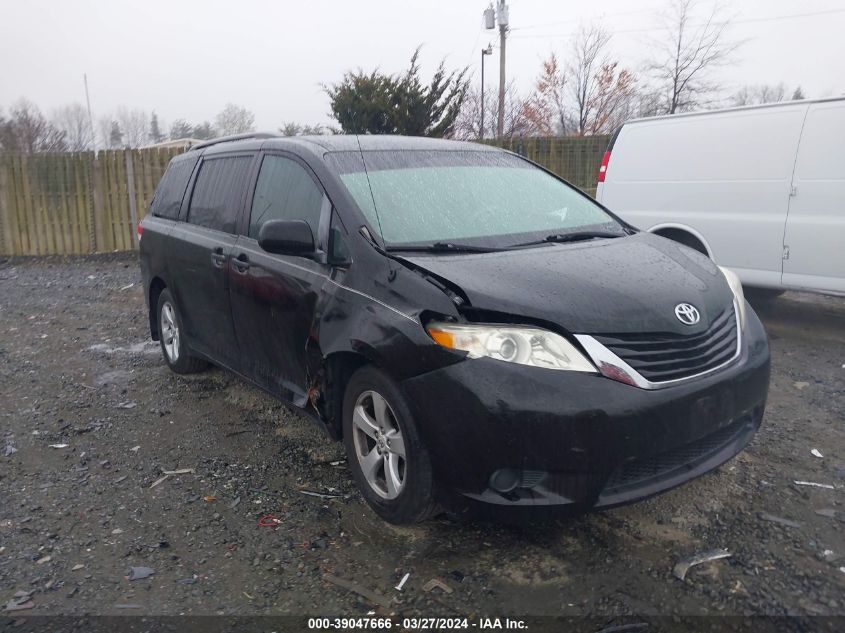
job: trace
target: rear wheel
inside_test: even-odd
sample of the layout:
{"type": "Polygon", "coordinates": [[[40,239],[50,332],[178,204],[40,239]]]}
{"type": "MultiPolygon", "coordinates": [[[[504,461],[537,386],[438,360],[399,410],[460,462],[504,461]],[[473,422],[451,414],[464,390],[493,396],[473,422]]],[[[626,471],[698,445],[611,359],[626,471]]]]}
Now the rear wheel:
{"type": "Polygon", "coordinates": [[[164,358],[170,369],[179,374],[185,374],[196,373],[207,368],[208,364],[203,360],[190,355],[184,339],[180,316],[170,292],[165,288],[159,295],[157,308],[159,341],[164,358]]]}
{"type": "Polygon", "coordinates": [[[392,523],[405,524],[420,522],[434,515],[439,510],[435,500],[435,488],[429,454],[421,439],[410,411],[398,385],[382,372],[372,367],[360,368],[351,378],[345,392],[343,411],[343,433],[348,462],[354,478],[368,504],[384,519],[392,523]]]}

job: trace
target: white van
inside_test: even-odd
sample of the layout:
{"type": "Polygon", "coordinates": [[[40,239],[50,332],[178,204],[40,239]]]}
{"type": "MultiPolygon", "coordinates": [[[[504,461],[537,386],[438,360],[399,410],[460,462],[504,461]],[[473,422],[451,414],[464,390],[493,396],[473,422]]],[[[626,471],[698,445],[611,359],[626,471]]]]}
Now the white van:
{"type": "Polygon", "coordinates": [[[602,161],[596,199],[637,227],[679,241],[708,255],[719,264],[733,269],[746,285],[774,290],[803,289],[845,295],[845,97],[840,97],[638,119],[625,123],[615,135],[602,161]]]}

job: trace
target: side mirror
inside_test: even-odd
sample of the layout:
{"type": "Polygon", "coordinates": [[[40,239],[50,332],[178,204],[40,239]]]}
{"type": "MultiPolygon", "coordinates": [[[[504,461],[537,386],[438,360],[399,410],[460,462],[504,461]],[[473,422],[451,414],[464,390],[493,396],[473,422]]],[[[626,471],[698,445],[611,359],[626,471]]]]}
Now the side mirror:
{"type": "Polygon", "coordinates": [[[309,224],[303,220],[271,220],[264,223],[259,231],[258,243],[261,248],[269,253],[290,255],[307,256],[313,255],[315,251],[315,245],[313,235],[309,224]]]}

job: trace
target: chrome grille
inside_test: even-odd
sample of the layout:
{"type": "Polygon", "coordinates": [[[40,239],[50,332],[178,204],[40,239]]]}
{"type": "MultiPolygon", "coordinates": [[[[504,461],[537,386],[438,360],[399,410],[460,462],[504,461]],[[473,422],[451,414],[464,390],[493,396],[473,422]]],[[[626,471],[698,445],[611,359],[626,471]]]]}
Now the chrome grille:
{"type": "Polygon", "coordinates": [[[716,317],[705,332],[689,336],[670,333],[657,333],[594,335],[594,339],[600,342],[650,382],[664,382],[686,378],[706,372],[728,362],[738,353],[737,321],[733,305],[716,317]]]}

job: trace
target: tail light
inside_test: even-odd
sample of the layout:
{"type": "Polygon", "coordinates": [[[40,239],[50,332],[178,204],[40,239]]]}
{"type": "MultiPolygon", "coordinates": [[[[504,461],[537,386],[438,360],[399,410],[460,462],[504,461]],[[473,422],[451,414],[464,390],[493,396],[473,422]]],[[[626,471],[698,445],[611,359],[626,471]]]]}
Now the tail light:
{"type": "Polygon", "coordinates": [[[611,154],[611,150],[607,150],[604,154],[600,167],[598,175],[598,183],[604,183],[605,179],[611,154]]]}
{"type": "Polygon", "coordinates": [[[138,223],[136,230],[138,242],[140,243],[143,233],[143,221],[142,221],[138,223]]]}

